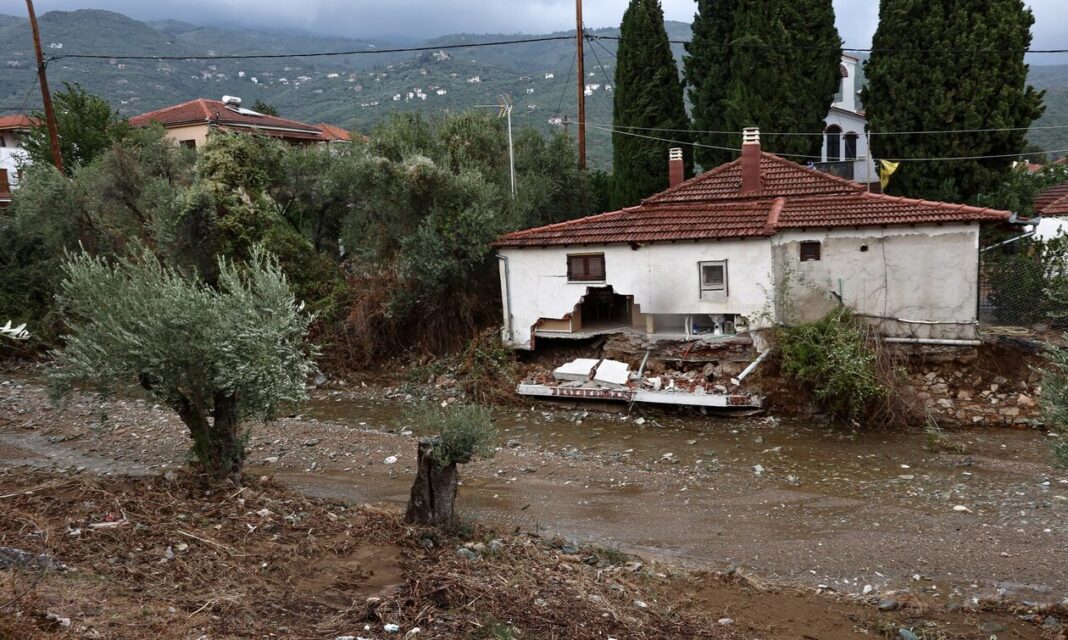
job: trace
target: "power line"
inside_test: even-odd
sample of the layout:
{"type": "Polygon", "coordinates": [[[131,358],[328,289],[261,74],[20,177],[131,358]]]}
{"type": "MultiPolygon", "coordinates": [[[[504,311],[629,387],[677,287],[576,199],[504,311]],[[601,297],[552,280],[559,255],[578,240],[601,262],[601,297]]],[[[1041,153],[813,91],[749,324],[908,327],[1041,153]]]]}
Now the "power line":
{"type": "MultiPolygon", "coordinates": [[[[1068,149],[1055,150],[986,155],[939,157],[901,158],[879,158],[884,161],[894,162],[925,162],[948,161],[967,161],[993,159],[1016,158],[1027,156],[1040,156],[1048,154],[1055,154],[1068,153],[1068,149]]],[[[682,145],[741,153],[740,148],[718,146],[646,135],[598,125],[588,124],[592,128],[609,133],[614,133],[682,145]]],[[[772,151],[774,155],[790,158],[800,158],[815,161],[822,161],[822,156],[817,156],[789,153],[779,153],[772,151]]]]}
{"type": "MultiPolygon", "coordinates": [[[[707,43],[707,46],[723,49],[735,48],[748,49],[769,49],[787,51],[791,50],[808,51],[838,51],[854,53],[906,53],[947,55],[952,54],[980,54],[985,53],[1003,55],[1011,55],[1020,53],[1029,54],[1061,54],[1068,53],[1068,49],[929,49],[860,48],[845,48],[764,44],[751,44],[732,42],[730,43],[707,43]]],[[[591,35],[594,39],[621,40],[620,36],[591,35]]],[[[670,44],[690,45],[690,41],[680,40],[668,40],[670,44]]]]}
{"type": "MultiPolygon", "coordinates": [[[[605,77],[604,81],[607,86],[610,80],[615,81],[609,75],[605,69],[598,56],[596,50],[592,45],[592,40],[590,49],[593,54],[598,65],[602,72],[605,77]]],[[[589,40],[589,33],[584,31],[584,37],[589,40]]],[[[585,77],[583,81],[585,85],[585,77]]]]}
{"type": "Polygon", "coordinates": [[[571,75],[572,75],[577,58],[577,52],[573,53],[573,54],[571,63],[568,72],[562,79],[562,87],[557,109],[555,113],[557,114],[561,114],[562,104],[565,96],[566,90],[570,85],[571,75]]]}
{"type": "Polygon", "coordinates": [[[569,40],[573,40],[572,36],[545,36],[536,38],[505,40],[476,43],[380,49],[367,49],[331,52],[282,53],[274,54],[196,55],[116,55],[94,54],[63,54],[49,57],[50,61],[69,59],[160,60],[228,60],[327,57],[357,55],[364,55],[417,52],[523,44],[569,40]]]}
{"type": "MultiPolygon", "coordinates": [[[[1068,129],[1068,125],[1047,125],[1045,126],[993,128],[975,129],[933,130],[899,131],[872,131],[865,134],[872,136],[927,135],[1001,132],[1051,130],[1068,129]]],[[[724,135],[741,135],[741,131],[676,129],[646,127],[620,126],[624,128],[637,131],[646,131],[670,133],[686,133],[724,135]]],[[[826,132],[769,132],[761,131],[761,136],[823,136],[826,132]]],[[[589,126],[617,126],[598,123],[588,123],[589,126]]]]}

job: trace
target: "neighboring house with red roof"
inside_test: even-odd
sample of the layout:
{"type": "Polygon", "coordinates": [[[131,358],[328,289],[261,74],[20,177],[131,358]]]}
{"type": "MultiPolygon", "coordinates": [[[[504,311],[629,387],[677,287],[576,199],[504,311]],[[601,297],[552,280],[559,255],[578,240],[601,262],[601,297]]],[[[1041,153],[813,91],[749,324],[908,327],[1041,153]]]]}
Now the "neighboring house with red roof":
{"type": "Polygon", "coordinates": [[[1068,185],[1068,181],[1048,188],[1040,193],[1035,199],[1035,214],[1041,218],[1035,230],[1038,238],[1044,240],[1049,240],[1060,235],[1068,234],[1068,185]]]}
{"type": "Polygon", "coordinates": [[[325,141],[330,142],[351,142],[351,134],[346,130],[340,127],[326,123],[320,123],[315,125],[320,131],[325,141]]]}
{"type": "Polygon", "coordinates": [[[26,161],[27,157],[22,147],[22,138],[34,125],[33,119],[25,115],[17,114],[15,115],[0,115],[0,207],[9,205],[12,197],[12,190],[17,184],[20,164],[26,161]]]}
{"type": "Polygon", "coordinates": [[[681,154],[672,157],[673,186],[633,207],[505,235],[495,242],[500,260],[506,341],[517,348],[532,349],[536,338],[596,335],[631,328],[653,335],[714,336],[760,328],[783,319],[784,293],[801,320],[819,318],[841,301],[858,313],[871,318],[888,337],[971,341],[976,336],[979,225],[1008,221],[1010,212],[875,194],[858,184],[761,152],[758,131],[747,129],[741,158],[681,182],[681,154]]]}
{"type": "Polygon", "coordinates": [[[211,132],[250,133],[280,138],[288,143],[298,145],[315,144],[341,140],[342,130],[332,126],[330,133],[325,132],[321,125],[313,125],[280,117],[263,114],[241,107],[240,97],[223,96],[223,100],[197,99],[132,117],[129,121],[132,126],[148,126],[155,123],[163,126],[167,131],[167,136],[182,145],[194,148],[202,146],[211,132]]]}

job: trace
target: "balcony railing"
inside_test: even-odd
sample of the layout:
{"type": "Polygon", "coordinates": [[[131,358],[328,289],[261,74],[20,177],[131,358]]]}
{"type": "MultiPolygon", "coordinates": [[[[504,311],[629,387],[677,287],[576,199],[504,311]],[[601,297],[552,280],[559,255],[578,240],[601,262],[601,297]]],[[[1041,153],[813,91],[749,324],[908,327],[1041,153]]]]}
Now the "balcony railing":
{"type": "Polygon", "coordinates": [[[840,161],[838,162],[817,162],[813,163],[813,167],[821,171],[846,179],[851,180],[855,179],[855,161],[840,161]]]}

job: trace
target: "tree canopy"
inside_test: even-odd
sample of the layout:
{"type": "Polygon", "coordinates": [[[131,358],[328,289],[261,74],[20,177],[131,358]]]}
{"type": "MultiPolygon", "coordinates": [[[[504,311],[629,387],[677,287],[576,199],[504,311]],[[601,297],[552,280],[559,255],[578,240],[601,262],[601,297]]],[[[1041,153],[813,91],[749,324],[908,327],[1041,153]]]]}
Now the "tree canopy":
{"type": "Polygon", "coordinates": [[[1024,62],[1024,52],[1030,45],[1033,16],[1022,0],[992,0],[981,3],[941,0],[918,3],[911,0],[881,0],[879,25],[873,40],[875,51],[865,64],[868,83],[862,94],[872,138],[873,155],[882,159],[950,158],[954,160],[902,164],[889,182],[888,193],[956,202],[971,202],[979,193],[988,193],[1007,177],[1013,161],[1026,145],[1026,129],[1043,112],[1042,94],[1027,84],[1028,67],[1024,62]],[[966,134],[877,135],[881,132],[943,131],[947,130],[971,130],[966,134]]]}
{"type": "Polygon", "coordinates": [[[631,0],[621,24],[614,85],[612,204],[614,208],[632,205],[668,186],[668,149],[673,146],[683,146],[688,175],[692,166],[692,153],[689,146],[650,138],[663,136],[650,129],[672,130],[671,139],[687,140],[688,119],[683,102],[683,90],[664,24],[663,12],[659,0],[631,0]]]}
{"type": "MultiPolygon", "coordinates": [[[[129,133],[129,127],[125,120],[112,110],[107,101],[89,93],[78,84],[63,83],[64,89],[53,95],[53,109],[56,121],[61,154],[65,170],[69,175],[77,167],[87,165],[115,142],[129,133]]],[[[25,136],[22,143],[31,163],[52,164],[53,160],[48,130],[44,113],[36,112],[32,115],[36,123],[25,136]]]]}
{"type": "MultiPolygon", "coordinates": [[[[840,80],[841,40],[837,32],[832,0],[699,0],[691,42],[687,44],[684,66],[693,115],[694,140],[704,146],[697,149],[697,159],[706,169],[730,160],[741,143],[741,130],[754,125],[766,132],[821,132],[840,80]]],[[[820,136],[777,136],[765,134],[761,137],[767,149],[784,154],[798,154],[801,162],[820,155],[820,136]]]]}

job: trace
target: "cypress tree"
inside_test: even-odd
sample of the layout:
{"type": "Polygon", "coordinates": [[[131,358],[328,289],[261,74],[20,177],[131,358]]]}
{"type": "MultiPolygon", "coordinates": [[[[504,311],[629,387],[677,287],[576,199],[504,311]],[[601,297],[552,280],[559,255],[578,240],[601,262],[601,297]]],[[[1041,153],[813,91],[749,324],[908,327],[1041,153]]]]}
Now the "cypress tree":
{"type": "MultiPolygon", "coordinates": [[[[698,0],[698,8],[693,21],[691,41],[685,45],[684,68],[688,94],[692,107],[693,141],[706,145],[726,147],[726,138],[721,135],[696,132],[701,131],[728,131],[724,108],[730,76],[730,43],[733,37],[734,25],[733,16],[739,0],[698,0]]],[[[708,169],[731,160],[731,152],[705,147],[695,147],[695,161],[708,169]]]]}
{"type": "MultiPolygon", "coordinates": [[[[738,148],[742,128],[756,126],[767,132],[821,132],[840,79],[841,40],[835,27],[832,0],[699,0],[693,27],[693,38],[685,61],[686,79],[693,108],[694,137],[700,144],[738,148]],[[724,131],[732,133],[698,133],[701,131],[724,131]]],[[[818,156],[822,142],[820,136],[769,136],[762,136],[765,148],[781,153],[803,156],[818,156]]],[[[699,147],[699,160],[707,168],[730,159],[732,152],[699,147]]]]}
{"type": "Polygon", "coordinates": [[[659,0],[631,0],[622,20],[614,86],[612,203],[615,208],[632,205],[668,186],[668,149],[673,146],[683,146],[687,176],[692,166],[692,153],[689,146],[629,135],[637,134],[688,142],[686,131],[689,126],[683,99],[683,90],[664,24],[663,12],[659,0]],[[648,129],[673,129],[679,132],[652,131],[648,129]]]}
{"type": "MultiPolygon", "coordinates": [[[[953,134],[878,135],[880,131],[934,131],[970,129],[1027,128],[1042,113],[1042,94],[1027,84],[1028,67],[1024,62],[1024,50],[1030,46],[1033,15],[1021,0],[929,0],[920,4],[911,0],[881,0],[879,25],[873,40],[874,51],[865,65],[868,83],[863,92],[875,158],[888,159],[966,157],[1018,154],[1026,147],[1025,131],[990,131],[953,134]]],[[[962,202],[974,201],[980,194],[989,193],[1008,176],[1014,157],[903,163],[889,182],[888,192],[914,197],[962,202]]]]}

